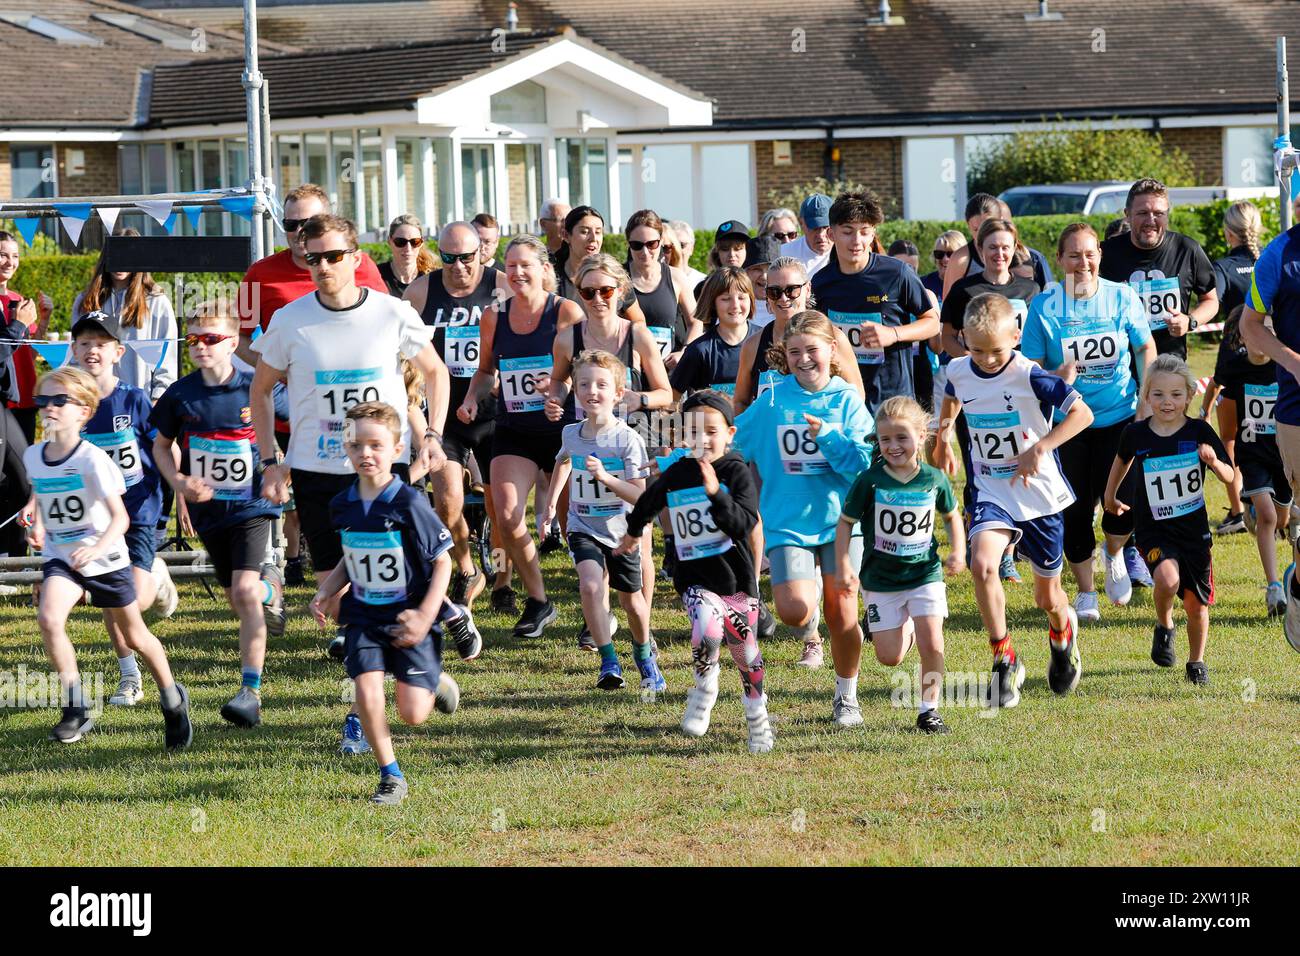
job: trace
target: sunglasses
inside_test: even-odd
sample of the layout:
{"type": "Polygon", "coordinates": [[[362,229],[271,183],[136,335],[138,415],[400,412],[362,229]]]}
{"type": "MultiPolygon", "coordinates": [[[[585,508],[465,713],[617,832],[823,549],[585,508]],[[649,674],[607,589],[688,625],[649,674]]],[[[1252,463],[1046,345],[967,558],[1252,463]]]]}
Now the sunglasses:
{"type": "Polygon", "coordinates": [[[305,218],[301,219],[283,219],[283,229],[286,234],[291,234],[297,232],[308,220],[305,218]]]}
{"type": "Polygon", "coordinates": [[[947,250],[935,249],[933,253],[933,256],[936,261],[945,260],[952,257],[954,253],[947,250]]]}
{"type": "Polygon", "coordinates": [[[652,252],[656,251],[661,245],[661,239],[658,239],[645,241],[629,240],[627,244],[631,251],[638,252],[645,250],[652,252]]]}
{"type": "Polygon", "coordinates": [[[336,264],[342,261],[344,257],[357,251],[356,249],[350,249],[346,250],[332,250],[324,252],[309,252],[304,255],[304,259],[308,266],[316,266],[320,264],[322,260],[332,264],[336,264]]]}
{"type": "Polygon", "coordinates": [[[210,347],[234,337],[233,336],[214,333],[190,333],[185,336],[185,340],[188,346],[196,346],[200,344],[210,347]]]}
{"type": "Polygon", "coordinates": [[[423,244],[423,237],[406,238],[402,237],[393,237],[390,241],[398,248],[405,248],[409,245],[410,247],[417,248],[423,244]]]}
{"type": "Polygon", "coordinates": [[[60,407],[70,404],[85,407],[85,403],[79,401],[64,393],[50,395],[38,395],[34,397],[34,402],[37,408],[44,408],[49,406],[60,407]]]}
{"type": "Polygon", "coordinates": [[[598,295],[605,301],[611,300],[618,288],[614,286],[602,286],[600,287],[582,287],[579,292],[583,299],[590,301],[594,300],[598,295]]]}
{"type": "Polygon", "coordinates": [[[770,285],[766,286],[766,297],[773,300],[778,300],[786,297],[792,301],[796,299],[804,287],[804,284],[796,284],[783,287],[770,285]]]}
{"type": "Polygon", "coordinates": [[[440,251],[439,254],[444,264],[450,265],[458,261],[464,264],[469,264],[477,260],[480,251],[476,249],[470,252],[458,254],[453,254],[440,251]]]}
{"type": "Polygon", "coordinates": [[[797,232],[782,233],[783,232],[774,232],[770,234],[778,240],[782,242],[790,242],[797,238],[798,234],[797,232]]]}

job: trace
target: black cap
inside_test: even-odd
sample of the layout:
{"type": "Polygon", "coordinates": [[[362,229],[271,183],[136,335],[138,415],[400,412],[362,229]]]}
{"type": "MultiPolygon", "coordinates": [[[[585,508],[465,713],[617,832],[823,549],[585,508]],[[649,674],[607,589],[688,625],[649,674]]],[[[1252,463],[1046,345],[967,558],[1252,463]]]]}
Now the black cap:
{"type": "Polygon", "coordinates": [[[745,264],[746,268],[757,265],[770,263],[780,256],[781,244],[775,237],[768,235],[748,239],[746,250],[745,264]]]}
{"type": "Polygon", "coordinates": [[[694,392],[684,400],[681,406],[682,415],[699,407],[707,407],[715,410],[722,414],[728,426],[734,425],[734,408],[729,398],[721,392],[709,389],[694,392]]]}
{"type": "Polygon", "coordinates": [[[121,338],[109,329],[105,323],[111,321],[108,315],[100,311],[92,311],[84,315],[72,326],[70,336],[73,341],[85,332],[92,332],[119,342],[121,338]]]}
{"type": "Polygon", "coordinates": [[[750,237],[748,229],[743,223],[735,220],[730,220],[721,224],[717,229],[715,235],[715,244],[724,240],[748,241],[750,237]]]}

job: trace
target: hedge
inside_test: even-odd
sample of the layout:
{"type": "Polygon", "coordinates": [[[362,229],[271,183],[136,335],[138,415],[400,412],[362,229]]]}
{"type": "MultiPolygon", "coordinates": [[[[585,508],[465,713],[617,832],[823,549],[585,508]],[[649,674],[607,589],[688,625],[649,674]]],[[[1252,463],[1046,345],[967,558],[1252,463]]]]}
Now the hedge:
{"type": "MultiPolygon", "coordinates": [[[[29,296],[40,290],[51,296],[56,305],[51,330],[66,331],[71,305],[76,295],[89,283],[98,255],[55,255],[25,255],[10,288],[29,296]]],[[[1229,252],[1222,234],[1223,215],[1230,201],[1220,200],[1207,205],[1175,207],[1170,213],[1170,228],[1200,241],[1212,261],[1229,252]]],[[[1089,222],[1100,235],[1114,216],[1101,214],[1088,217],[1061,215],[1018,218],[1017,222],[1022,242],[1043,252],[1055,269],[1055,239],[1066,225],[1081,220],[1089,222]]],[[[883,223],[878,232],[885,247],[897,239],[910,239],[921,252],[923,273],[931,268],[930,251],[937,236],[951,228],[966,233],[965,222],[917,221],[894,220],[883,223]]],[[[707,254],[713,243],[714,231],[696,230],[696,243],[690,264],[706,272],[707,254]]],[[[1276,201],[1258,202],[1263,217],[1265,242],[1279,231],[1279,215],[1276,201]]],[[[239,283],[239,273],[193,275],[186,280],[207,290],[217,285],[239,283]]],[[[603,250],[621,262],[627,258],[626,241],[622,235],[606,234],[603,250]]],[[[365,243],[361,245],[378,263],[390,258],[387,243],[365,243]]],[[[170,291],[175,290],[175,275],[156,272],[155,279],[170,291]]],[[[501,239],[502,252],[509,239],[501,239]]]]}

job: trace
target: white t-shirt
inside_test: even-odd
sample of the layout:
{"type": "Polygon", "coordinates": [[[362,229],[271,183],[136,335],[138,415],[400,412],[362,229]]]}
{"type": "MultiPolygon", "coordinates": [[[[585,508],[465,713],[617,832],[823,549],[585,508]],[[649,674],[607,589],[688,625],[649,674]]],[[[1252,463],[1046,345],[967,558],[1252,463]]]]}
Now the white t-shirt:
{"type": "Polygon", "coordinates": [[[289,467],[318,473],[349,474],[353,470],[344,450],[344,417],[347,409],[360,402],[376,400],[392,405],[402,423],[403,462],[409,461],[410,437],[401,358],[411,359],[431,343],[433,332],[409,303],[366,288],[357,304],[345,310],[332,310],[320,304],[316,294],[305,295],[274,312],[265,332],[251,346],[270,366],[287,371],[291,434],[286,459],[289,467]]]}
{"type": "Polygon", "coordinates": [[[810,279],[817,272],[826,265],[833,250],[833,246],[825,253],[819,255],[809,247],[806,237],[802,235],[781,247],[781,257],[792,257],[803,263],[810,279]]]}
{"type": "MultiPolygon", "coordinates": [[[[36,497],[45,534],[42,556],[46,559],[59,559],[71,566],[70,555],[79,548],[95,546],[111,523],[111,513],[106,499],[110,495],[122,496],[127,491],[123,474],[110,455],[84,439],[67,458],[55,464],[46,464],[44,457],[47,442],[29,446],[24,455],[24,463],[36,497]]],[[[130,561],[124,539],[120,538],[101,558],[77,570],[86,577],[93,577],[127,567],[130,561]]]]}

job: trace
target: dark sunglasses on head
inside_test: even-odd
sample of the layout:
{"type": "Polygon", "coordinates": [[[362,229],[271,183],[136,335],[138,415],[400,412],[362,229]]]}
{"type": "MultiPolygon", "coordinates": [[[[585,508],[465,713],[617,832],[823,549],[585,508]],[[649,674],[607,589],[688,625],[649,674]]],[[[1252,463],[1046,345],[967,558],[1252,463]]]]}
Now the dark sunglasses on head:
{"type": "Polygon", "coordinates": [[[282,221],[284,232],[290,234],[297,232],[308,220],[304,218],[302,219],[285,219],[282,221]]]}
{"type": "Polygon", "coordinates": [[[214,333],[190,333],[185,336],[186,344],[191,347],[200,344],[210,347],[234,337],[233,336],[214,333]]]}
{"type": "Polygon", "coordinates": [[[658,239],[645,241],[629,240],[627,244],[631,251],[638,252],[644,249],[653,252],[657,250],[661,244],[661,239],[658,239]]]}
{"type": "Polygon", "coordinates": [[[952,251],[935,249],[933,253],[933,257],[937,261],[950,258],[955,254],[952,251]]]}
{"type": "Polygon", "coordinates": [[[407,238],[401,237],[394,237],[390,240],[397,248],[406,248],[408,245],[414,248],[418,248],[424,241],[422,237],[407,238]]]}
{"type": "Polygon", "coordinates": [[[778,232],[774,232],[770,234],[778,240],[782,242],[790,242],[797,238],[798,234],[797,232],[790,232],[786,233],[778,232]]]}
{"type": "Polygon", "coordinates": [[[358,250],[352,249],[347,249],[345,250],[332,250],[324,252],[309,252],[304,254],[304,259],[309,266],[317,266],[323,260],[331,264],[337,264],[346,256],[358,250]]]}
{"type": "Polygon", "coordinates": [[[479,250],[469,252],[457,254],[453,254],[441,251],[439,253],[443,263],[449,265],[458,261],[465,264],[469,264],[473,262],[478,258],[479,250]]]}
{"type": "Polygon", "coordinates": [[[582,287],[579,291],[583,299],[590,301],[594,300],[598,295],[606,301],[610,301],[618,289],[614,286],[601,286],[599,287],[582,287]]]}
{"type": "Polygon", "coordinates": [[[44,408],[49,406],[60,407],[71,404],[85,407],[83,402],[77,400],[65,393],[60,393],[53,395],[38,395],[34,397],[34,402],[37,408],[44,408]]]}
{"type": "Polygon", "coordinates": [[[766,286],[766,297],[773,300],[778,300],[782,298],[787,298],[791,300],[796,299],[804,287],[804,284],[796,284],[783,287],[770,285],[766,286]]]}

